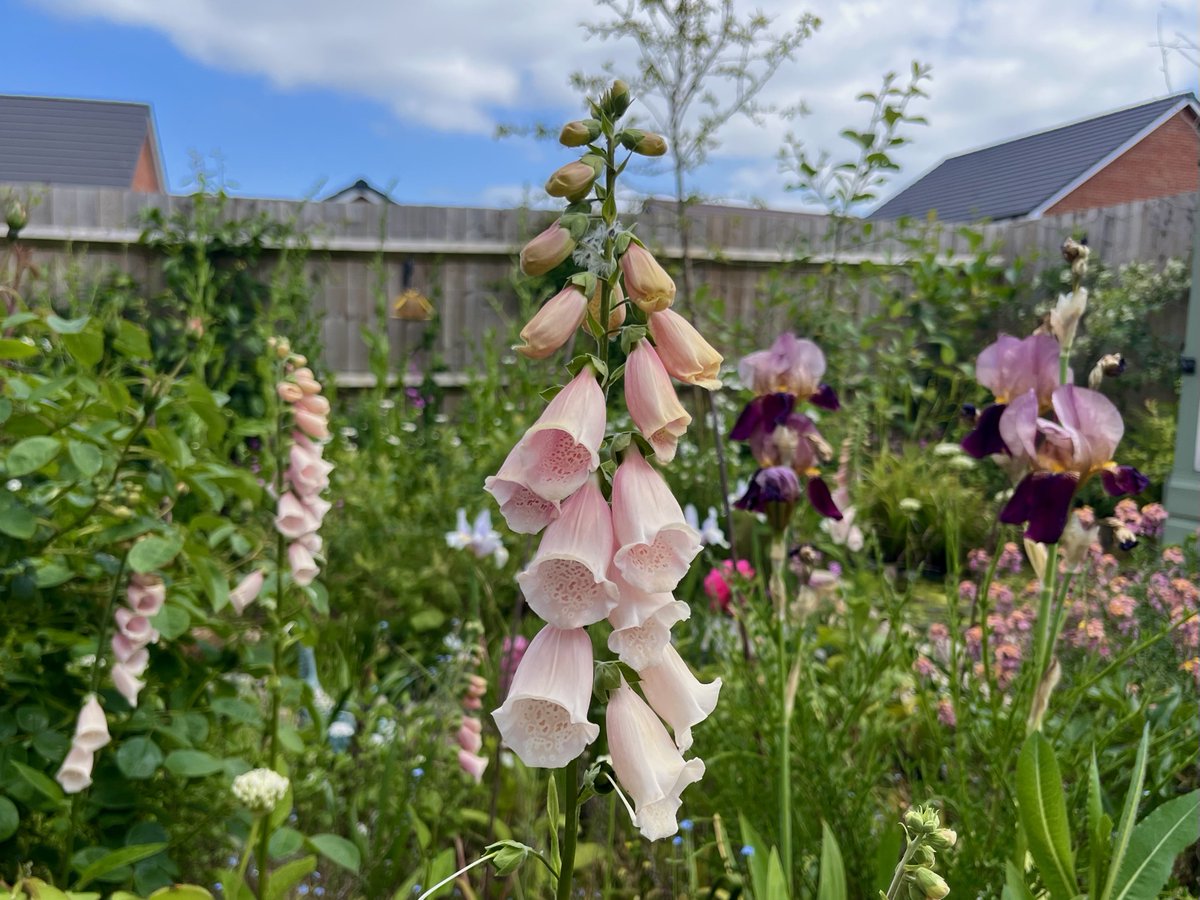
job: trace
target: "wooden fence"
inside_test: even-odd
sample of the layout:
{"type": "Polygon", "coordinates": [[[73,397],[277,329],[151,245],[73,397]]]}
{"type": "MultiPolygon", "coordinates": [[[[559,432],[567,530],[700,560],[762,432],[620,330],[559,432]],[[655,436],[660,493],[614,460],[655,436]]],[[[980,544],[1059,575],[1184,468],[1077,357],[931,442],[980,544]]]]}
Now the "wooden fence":
{"type": "MultiPolygon", "coordinates": [[[[546,212],[426,206],[351,204],[232,198],[223,215],[236,219],[262,213],[304,232],[312,248],[308,264],[322,325],[325,361],[344,385],[370,383],[362,329],[379,329],[375,314],[377,290],[382,283],[390,299],[410,287],[438,301],[440,351],[453,373],[467,371],[481,338],[494,328],[503,332],[518,309],[513,285],[515,252],[553,216],[546,212]]],[[[9,185],[0,190],[31,199],[30,222],[20,237],[34,248],[35,259],[51,278],[64,279],[68,270],[91,273],[114,266],[128,272],[150,292],[163,288],[158,259],[138,243],[140,214],[147,208],[186,212],[191,198],[104,189],[9,185]]],[[[691,249],[698,282],[723,299],[729,316],[746,317],[755,311],[765,273],[784,265],[799,273],[817,271],[835,257],[829,218],[820,215],[707,205],[690,209],[691,249]]],[[[1094,252],[1110,266],[1136,260],[1156,263],[1189,256],[1197,196],[1189,194],[1030,221],[983,225],[984,238],[1003,259],[1023,258],[1036,269],[1059,261],[1057,249],[1066,234],[1083,229],[1094,252]]],[[[889,223],[875,223],[868,234],[844,244],[835,256],[840,262],[902,266],[911,252],[901,230],[889,223]]],[[[680,258],[673,205],[651,200],[639,216],[638,233],[666,260],[680,258]]],[[[392,318],[386,324],[397,363],[428,325],[392,318]]],[[[935,238],[945,259],[962,259],[972,251],[967,238],[948,225],[935,238]]]]}

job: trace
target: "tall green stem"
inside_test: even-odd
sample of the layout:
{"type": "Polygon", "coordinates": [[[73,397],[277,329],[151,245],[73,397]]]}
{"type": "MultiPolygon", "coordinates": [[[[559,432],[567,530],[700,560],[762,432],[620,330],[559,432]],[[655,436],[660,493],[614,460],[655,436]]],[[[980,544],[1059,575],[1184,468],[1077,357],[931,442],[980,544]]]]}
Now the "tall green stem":
{"type": "Polygon", "coordinates": [[[571,897],[579,821],[578,816],[578,758],[572,760],[563,768],[559,770],[562,800],[564,807],[565,820],[556,896],[557,900],[567,900],[571,897]]]}
{"type": "Polygon", "coordinates": [[[886,900],[896,900],[902,885],[907,866],[916,850],[918,843],[910,839],[906,848],[904,855],[894,871],[894,875],[886,894],[886,900]]]}
{"type": "Polygon", "coordinates": [[[786,881],[790,887],[793,874],[790,743],[790,727],[792,715],[792,705],[789,688],[788,645],[786,613],[787,605],[785,576],[787,539],[787,526],[775,533],[770,550],[771,569],[770,588],[776,612],[778,669],[779,673],[780,725],[780,766],[779,773],[780,795],[779,817],[780,849],[786,881]]]}

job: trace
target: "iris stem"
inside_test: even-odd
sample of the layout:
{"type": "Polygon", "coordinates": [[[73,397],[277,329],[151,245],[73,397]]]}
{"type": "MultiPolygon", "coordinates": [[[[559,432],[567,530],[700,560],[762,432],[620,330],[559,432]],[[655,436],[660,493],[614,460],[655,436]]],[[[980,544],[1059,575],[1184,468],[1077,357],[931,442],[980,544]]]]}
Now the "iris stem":
{"type": "Polygon", "coordinates": [[[781,707],[780,714],[780,805],[779,809],[780,851],[786,881],[790,889],[792,879],[792,822],[790,754],[790,730],[792,707],[789,696],[788,638],[786,624],[786,596],[785,571],[787,555],[787,530],[786,526],[773,537],[770,553],[771,565],[770,589],[776,610],[778,645],[779,686],[781,707]]]}

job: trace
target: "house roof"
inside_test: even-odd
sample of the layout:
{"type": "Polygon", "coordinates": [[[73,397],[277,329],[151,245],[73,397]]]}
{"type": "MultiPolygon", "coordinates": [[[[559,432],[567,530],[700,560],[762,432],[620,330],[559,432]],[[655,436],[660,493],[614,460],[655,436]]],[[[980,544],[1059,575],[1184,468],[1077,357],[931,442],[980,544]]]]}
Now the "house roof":
{"type": "Polygon", "coordinates": [[[1196,96],[1188,91],[946,158],[925,175],[872,212],[870,219],[894,219],[904,216],[923,217],[932,210],[944,221],[997,220],[1039,214],[1053,201],[1111,161],[1167,119],[1186,107],[1196,108],[1196,96]]]}
{"type": "Polygon", "coordinates": [[[389,194],[375,187],[364,179],[358,179],[354,183],[323,198],[323,202],[343,203],[366,202],[376,205],[394,204],[389,194]]]}
{"type": "Polygon", "coordinates": [[[0,182],[26,182],[130,188],[143,144],[149,137],[160,184],[165,185],[150,106],[140,103],[27,96],[0,95],[0,182]]]}

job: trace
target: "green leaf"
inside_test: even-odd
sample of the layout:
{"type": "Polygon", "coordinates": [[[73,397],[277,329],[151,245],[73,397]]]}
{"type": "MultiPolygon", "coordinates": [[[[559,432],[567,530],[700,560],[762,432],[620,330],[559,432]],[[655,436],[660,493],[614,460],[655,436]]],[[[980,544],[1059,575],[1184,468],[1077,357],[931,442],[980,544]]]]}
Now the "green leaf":
{"type": "Polygon", "coordinates": [[[81,873],[76,887],[81,888],[92,881],[105,875],[121,867],[130,865],[153,856],[167,848],[168,844],[163,842],[125,847],[115,850],[106,854],[88,865],[81,873]]]}
{"type": "Polygon", "coordinates": [[[360,852],[354,844],[341,836],[329,833],[325,833],[312,836],[307,839],[308,844],[328,859],[351,872],[358,873],[361,861],[360,852]]]}
{"type": "Polygon", "coordinates": [[[271,874],[268,882],[266,896],[270,900],[280,900],[290,896],[292,891],[301,881],[315,870],[317,866],[317,860],[315,856],[309,855],[282,865],[271,874]]]}
{"type": "Polygon", "coordinates": [[[1035,900],[1025,881],[1022,873],[1010,859],[1006,864],[1006,880],[1002,900],[1035,900]]]}
{"type": "Polygon", "coordinates": [[[222,761],[203,751],[182,749],[173,751],[167,755],[164,765],[171,773],[181,777],[205,777],[222,771],[223,767],[222,761]]]}
{"type": "Polygon", "coordinates": [[[35,534],[37,527],[37,519],[31,511],[10,495],[0,494],[0,531],[19,540],[27,540],[35,534]]]}
{"type": "Polygon", "coordinates": [[[888,828],[883,834],[876,855],[874,891],[885,893],[890,884],[895,869],[902,855],[903,833],[899,826],[888,828]]]}
{"type": "Polygon", "coordinates": [[[177,884],[158,889],[148,896],[147,900],[213,900],[213,895],[207,890],[197,885],[183,884],[177,884]]]}
{"type": "Polygon", "coordinates": [[[18,477],[38,471],[53,460],[61,450],[61,444],[57,439],[47,436],[35,436],[19,441],[9,451],[6,462],[6,469],[9,476],[18,477]]]}
{"type": "Polygon", "coordinates": [[[1124,858],[1130,841],[1143,788],[1146,769],[1149,743],[1149,724],[1143,728],[1143,735],[1138,749],[1130,782],[1123,804],[1121,817],[1109,864],[1108,873],[1103,892],[1100,894],[1101,900],[1108,900],[1113,896],[1117,875],[1123,867],[1124,858]]]}
{"type": "Polygon", "coordinates": [[[35,345],[16,338],[0,338],[0,360],[17,360],[27,358],[38,354],[38,350],[35,345]]]}
{"type": "Polygon", "coordinates": [[[822,837],[818,900],[847,900],[847,889],[843,858],[834,834],[824,820],[822,826],[823,837],[822,837]]]}
{"type": "Polygon", "coordinates": [[[56,804],[64,803],[64,795],[59,785],[43,773],[15,760],[8,762],[26,783],[46,799],[56,804]]]}
{"type": "Polygon", "coordinates": [[[92,478],[101,470],[103,458],[98,448],[93,445],[73,440],[69,440],[68,445],[68,452],[74,465],[85,478],[92,478]]]}
{"type": "Polygon", "coordinates": [[[182,539],[176,536],[146,536],[139,540],[130,551],[128,557],[129,566],[136,572],[145,573],[164,568],[176,557],[183,545],[182,539]]]}
{"type": "Polygon", "coordinates": [[[1087,801],[1089,858],[1089,884],[1088,897],[1095,897],[1104,878],[1106,861],[1105,857],[1108,841],[1112,828],[1112,821],[1103,811],[1102,793],[1095,750],[1093,746],[1090,763],[1087,801]]]}
{"type": "Polygon", "coordinates": [[[161,766],[164,758],[161,750],[153,740],[144,736],[137,736],[122,742],[116,753],[117,767],[125,777],[132,780],[143,780],[151,777],[161,766]]]}
{"type": "Polygon", "coordinates": [[[304,836],[295,829],[286,826],[276,829],[272,834],[268,843],[268,853],[272,859],[283,859],[298,851],[304,844],[304,836]]]}
{"type": "Polygon", "coordinates": [[[1070,900],[1078,895],[1061,775],[1052,747],[1041,733],[1034,731],[1026,741],[1018,761],[1016,785],[1020,819],[1029,841],[1029,850],[1052,897],[1070,900]]]}
{"type": "Polygon", "coordinates": [[[20,821],[20,815],[15,805],[8,797],[0,796],[0,843],[6,840],[16,833],[20,821]]]}
{"type": "Polygon", "coordinates": [[[152,359],[152,350],[148,335],[145,330],[127,320],[122,319],[118,324],[118,333],[113,345],[123,353],[131,358],[147,360],[152,359]]]}
{"type": "Polygon", "coordinates": [[[1154,900],[1169,878],[1176,857],[1200,838],[1200,790],[1164,803],[1144,818],[1133,831],[1128,847],[1128,852],[1118,874],[1112,900],[1154,900]]]}
{"type": "Polygon", "coordinates": [[[262,716],[260,710],[255,706],[242,699],[233,697],[218,697],[211,702],[211,707],[217,714],[241,723],[257,727],[262,725],[262,716]]]}
{"type": "Polygon", "coordinates": [[[186,633],[191,626],[191,617],[186,610],[177,605],[168,605],[163,607],[151,618],[151,622],[164,640],[173,641],[186,633]]]}
{"type": "Polygon", "coordinates": [[[763,900],[789,900],[788,891],[780,857],[776,848],[772,846],[767,863],[766,891],[763,900]]]}
{"type": "Polygon", "coordinates": [[[61,339],[62,344],[74,360],[86,369],[92,369],[101,361],[104,355],[104,335],[89,331],[76,334],[64,334],[61,339]]]}

